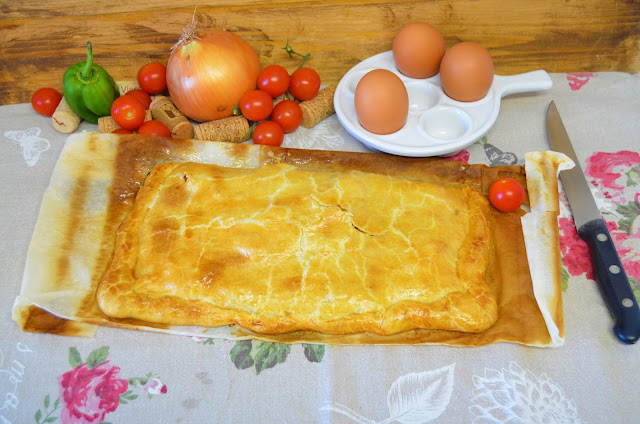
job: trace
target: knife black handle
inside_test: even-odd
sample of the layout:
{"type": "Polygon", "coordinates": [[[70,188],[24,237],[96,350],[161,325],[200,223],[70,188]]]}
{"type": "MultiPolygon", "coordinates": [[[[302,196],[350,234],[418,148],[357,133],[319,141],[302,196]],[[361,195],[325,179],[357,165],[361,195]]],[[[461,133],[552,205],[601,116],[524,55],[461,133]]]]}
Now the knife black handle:
{"type": "Polygon", "coordinates": [[[637,302],[606,225],[602,219],[595,219],[584,224],[578,230],[579,235],[589,245],[596,279],[603,294],[608,307],[615,321],[614,332],[623,343],[632,344],[637,342],[640,337],[640,309],[637,302]]]}

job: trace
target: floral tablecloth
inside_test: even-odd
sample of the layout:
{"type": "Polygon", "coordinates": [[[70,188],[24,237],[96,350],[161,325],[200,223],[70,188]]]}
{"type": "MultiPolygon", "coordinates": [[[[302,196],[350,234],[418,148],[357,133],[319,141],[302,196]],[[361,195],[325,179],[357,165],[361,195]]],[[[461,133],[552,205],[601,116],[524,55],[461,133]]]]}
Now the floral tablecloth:
{"type": "MultiPolygon", "coordinates": [[[[612,320],[597,289],[585,244],[577,236],[566,199],[561,195],[560,227],[563,262],[565,344],[556,348],[536,348],[504,343],[475,348],[436,346],[334,346],[217,340],[103,328],[91,339],[22,332],[11,316],[12,305],[19,292],[27,251],[43,194],[67,135],[56,133],[49,119],[35,114],[27,104],[0,107],[0,343],[0,423],[96,423],[313,422],[366,423],[381,422],[554,423],[631,423],[640,421],[640,345],[622,345],[612,333],[612,320]]],[[[545,112],[551,99],[556,102],[634,289],[640,298],[640,74],[606,73],[552,74],[552,90],[504,97],[498,120],[488,134],[450,159],[472,163],[521,165],[525,151],[549,149],[545,126],[545,112]]],[[[300,129],[286,137],[284,146],[317,149],[368,151],[342,128],[334,115],[310,130],[300,129]]],[[[78,131],[95,131],[95,125],[83,122],[78,131]]]]}

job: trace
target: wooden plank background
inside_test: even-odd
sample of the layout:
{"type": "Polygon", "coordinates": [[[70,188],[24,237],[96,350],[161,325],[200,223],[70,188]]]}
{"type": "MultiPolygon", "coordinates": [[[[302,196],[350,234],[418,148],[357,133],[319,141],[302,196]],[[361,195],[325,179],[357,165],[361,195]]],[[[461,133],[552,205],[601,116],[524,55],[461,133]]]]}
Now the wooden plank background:
{"type": "MultiPolygon", "coordinates": [[[[640,71],[640,2],[633,0],[522,0],[504,1],[500,0],[360,1],[338,0],[300,1],[221,0],[199,2],[196,12],[202,26],[224,28],[240,35],[258,52],[263,66],[277,62],[291,69],[297,64],[282,49],[288,41],[296,51],[313,54],[308,64],[318,71],[324,83],[337,83],[347,70],[367,57],[390,49],[393,36],[405,23],[424,20],[437,27],[444,36],[448,47],[465,40],[478,42],[488,48],[493,57],[497,74],[506,75],[541,69],[552,72],[640,71]]],[[[96,62],[106,68],[116,80],[133,80],[141,66],[151,61],[166,62],[171,47],[178,39],[182,29],[192,18],[195,5],[166,0],[108,1],[80,0],[1,0],[0,5],[0,104],[28,102],[36,89],[47,85],[62,90],[62,75],[69,66],[84,59],[86,41],[93,42],[96,62]]]]}

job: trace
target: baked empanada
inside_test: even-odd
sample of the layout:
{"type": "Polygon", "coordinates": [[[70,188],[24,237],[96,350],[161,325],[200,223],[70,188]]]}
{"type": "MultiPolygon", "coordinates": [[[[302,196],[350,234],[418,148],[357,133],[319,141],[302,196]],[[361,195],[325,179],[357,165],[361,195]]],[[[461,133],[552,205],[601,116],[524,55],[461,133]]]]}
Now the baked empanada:
{"type": "Polygon", "coordinates": [[[232,168],[188,162],[157,164],[140,189],[131,212],[118,231],[113,259],[97,290],[98,305],[109,316],[176,325],[218,326],[235,324],[258,333],[277,334],[306,330],[330,334],[368,333],[387,335],[417,329],[439,329],[478,333],[492,326],[498,315],[496,297],[485,281],[490,255],[489,205],[485,196],[467,185],[443,184],[355,170],[307,170],[288,164],[269,164],[254,169],[232,168]]]}

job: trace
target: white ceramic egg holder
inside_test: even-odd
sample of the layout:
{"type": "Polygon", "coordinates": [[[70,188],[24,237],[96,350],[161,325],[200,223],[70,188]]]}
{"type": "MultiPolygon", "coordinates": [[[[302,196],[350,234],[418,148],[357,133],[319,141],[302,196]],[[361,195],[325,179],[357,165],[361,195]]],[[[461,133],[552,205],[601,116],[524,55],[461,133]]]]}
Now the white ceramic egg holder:
{"type": "Polygon", "coordinates": [[[363,61],[348,71],[338,84],[334,97],[334,106],[338,119],[348,132],[370,149],[403,156],[422,157],[453,154],[472,144],[486,134],[496,121],[499,111],[502,97],[509,94],[545,90],[552,88],[552,82],[548,74],[542,70],[509,76],[495,75],[489,92],[483,99],[473,102],[459,102],[448,97],[442,90],[439,75],[426,79],[412,79],[400,73],[394,62],[392,52],[388,51],[371,57],[363,61]],[[406,124],[397,132],[386,135],[378,135],[365,130],[358,122],[354,102],[354,95],[357,84],[364,75],[373,69],[387,69],[399,76],[404,83],[409,97],[409,110],[406,124]]]}

